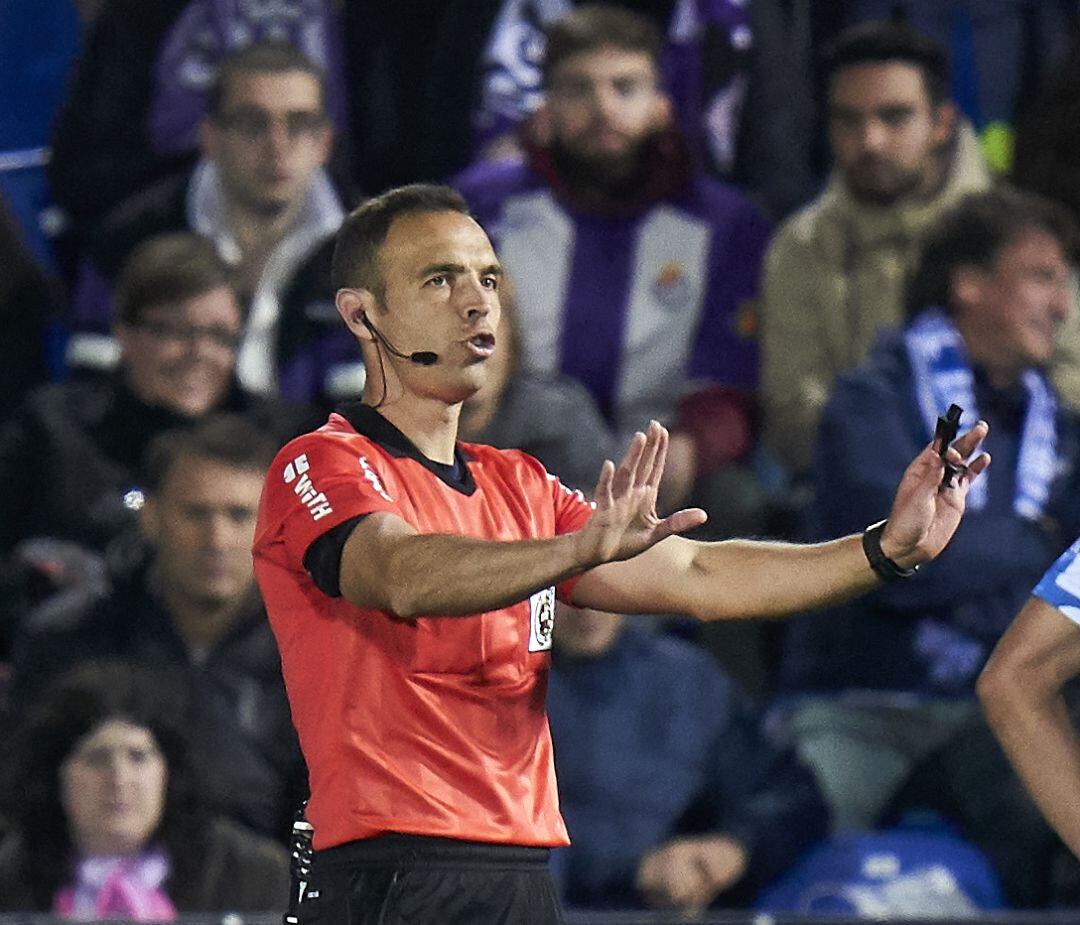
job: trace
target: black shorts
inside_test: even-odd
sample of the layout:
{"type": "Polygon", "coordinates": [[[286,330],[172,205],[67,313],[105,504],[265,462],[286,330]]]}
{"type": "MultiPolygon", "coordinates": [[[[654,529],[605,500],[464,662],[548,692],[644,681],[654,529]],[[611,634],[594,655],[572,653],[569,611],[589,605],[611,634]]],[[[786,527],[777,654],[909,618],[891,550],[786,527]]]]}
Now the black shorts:
{"type": "Polygon", "coordinates": [[[299,925],[562,925],[555,888],[548,867],[549,849],[489,844],[411,835],[388,835],[374,839],[354,842],[315,853],[308,887],[298,909],[299,925]]]}

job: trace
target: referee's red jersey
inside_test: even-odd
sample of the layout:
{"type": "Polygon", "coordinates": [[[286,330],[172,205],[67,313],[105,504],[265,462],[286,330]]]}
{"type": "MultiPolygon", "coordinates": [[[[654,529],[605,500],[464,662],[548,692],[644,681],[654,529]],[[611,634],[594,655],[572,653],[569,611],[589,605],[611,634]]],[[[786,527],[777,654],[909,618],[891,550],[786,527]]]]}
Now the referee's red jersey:
{"type": "Polygon", "coordinates": [[[311,795],[307,810],[318,850],[391,831],[522,845],[562,845],[568,842],[558,805],[550,735],[545,710],[555,592],[548,588],[511,607],[469,617],[431,616],[404,621],[321,592],[305,569],[304,557],[312,542],[337,525],[361,514],[390,511],[424,533],[449,533],[493,540],[548,538],[581,528],[592,512],[581,492],[570,491],[527,454],[459,443],[457,471],[427,461],[400,432],[370,408],[354,404],[316,431],[292,441],[278,455],[268,473],[260,504],[254,547],[255,572],[279,646],[294,721],[309,768],[311,795]]]}

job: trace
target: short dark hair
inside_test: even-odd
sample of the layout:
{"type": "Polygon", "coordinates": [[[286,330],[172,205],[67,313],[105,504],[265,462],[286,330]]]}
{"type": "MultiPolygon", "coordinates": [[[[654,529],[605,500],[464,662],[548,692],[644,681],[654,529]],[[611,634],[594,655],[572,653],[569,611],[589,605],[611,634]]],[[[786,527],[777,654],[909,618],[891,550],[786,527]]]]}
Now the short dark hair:
{"type": "Polygon", "coordinates": [[[433,184],[418,183],[391,189],[363,203],[347,216],[337,234],[332,260],[331,282],[334,289],[349,287],[363,288],[381,295],[382,285],[378,263],[379,251],[394,221],[403,215],[420,213],[455,212],[469,216],[469,208],[461,194],[448,186],[433,184]]]}
{"type": "Polygon", "coordinates": [[[911,317],[923,309],[934,305],[949,311],[953,273],[964,266],[992,269],[1002,249],[1031,230],[1045,231],[1059,242],[1069,262],[1076,266],[1078,255],[1077,228],[1068,211],[1057,203],[1038,195],[1010,188],[1002,187],[968,195],[942,214],[929,229],[923,240],[919,257],[907,282],[905,300],[907,317],[911,317]]]}
{"type": "Polygon", "coordinates": [[[140,244],[129,256],[121,269],[113,295],[113,317],[117,323],[131,325],[137,324],[147,308],[187,300],[219,288],[232,286],[232,271],[218,254],[213,242],[191,232],[177,232],[152,237],[140,244]]]}
{"type": "Polygon", "coordinates": [[[824,75],[828,83],[841,69],[862,64],[874,64],[900,61],[920,70],[930,100],[935,107],[949,98],[950,66],[947,52],[941,45],[905,23],[872,21],[861,23],[845,29],[827,46],[822,58],[824,75]]]}
{"type": "Polygon", "coordinates": [[[173,864],[172,881],[189,881],[205,861],[205,836],[213,808],[201,767],[195,764],[189,739],[178,710],[176,691],[162,675],[118,660],[86,661],[56,679],[33,705],[14,738],[3,789],[3,808],[6,819],[15,825],[24,840],[27,862],[23,875],[39,910],[48,911],[57,889],[71,880],[77,856],[61,796],[60,769],[79,741],[110,720],[122,720],[150,731],[165,761],[167,773],[163,814],[159,828],[149,841],[164,843],[173,864]]]}
{"type": "Polygon", "coordinates": [[[301,72],[311,75],[317,82],[319,89],[320,108],[325,110],[325,73],[304,54],[287,41],[277,40],[263,40],[237,49],[224,56],[219,64],[217,75],[206,95],[206,111],[213,118],[220,117],[230,83],[240,76],[255,73],[268,73],[279,74],[291,72],[301,72]]]}
{"type": "Polygon", "coordinates": [[[646,53],[658,68],[663,46],[663,36],[653,21],[644,15],[614,5],[602,3],[588,3],[574,9],[554,21],[546,30],[546,47],[542,69],[544,86],[550,86],[551,76],[561,63],[571,56],[608,47],[614,47],[624,51],[646,53]]]}
{"type": "Polygon", "coordinates": [[[171,430],[159,435],[150,443],[143,460],[144,481],[148,491],[155,494],[160,491],[180,459],[194,459],[218,462],[233,468],[247,470],[262,474],[268,469],[278,449],[277,441],[250,419],[242,414],[219,412],[207,416],[191,427],[171,430]]]}

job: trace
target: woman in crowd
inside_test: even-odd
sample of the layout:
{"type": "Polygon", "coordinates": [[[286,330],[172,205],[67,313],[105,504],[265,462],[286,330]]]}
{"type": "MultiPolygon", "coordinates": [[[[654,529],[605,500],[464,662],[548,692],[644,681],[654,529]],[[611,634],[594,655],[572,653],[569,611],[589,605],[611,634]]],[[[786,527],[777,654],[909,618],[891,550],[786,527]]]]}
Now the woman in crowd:
{"type": "Polygon", "coordinates": [[[192,765],[186,737],[172,719],[165,691],[148,675],[115,661],[82,665],[51,688],[16,735],[14,750],[9,757],[3,812],[9,828],[0,843],[0,911],[40,911],[64,917],[166,921],[180,913],[206,911],[271,911],[285,908],[288,890],[288,862],[284,848],[214,816],[206,791],[192,765]]]}

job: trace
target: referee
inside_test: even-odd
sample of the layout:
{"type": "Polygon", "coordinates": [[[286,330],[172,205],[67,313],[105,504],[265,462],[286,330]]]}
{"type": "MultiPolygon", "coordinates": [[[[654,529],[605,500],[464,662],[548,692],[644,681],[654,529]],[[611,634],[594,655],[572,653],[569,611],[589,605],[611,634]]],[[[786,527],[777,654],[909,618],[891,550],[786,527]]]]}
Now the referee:
{"type": "MultiPolygon", "coordinates": [[[[314,828],[314,866],[299,906],[299,922],[547,925],[561,921],[546,863],[549,848],[569,843],[559,811],[545,704],[555,598],[604,611],[686,613],[703,620],[773,617],[834,602],[904,575],[942,550],[960,519],[969,480],[990,462],[984,453],[973,459],[954,487],[941,488],[944,462],[930,446],[907,469],[887,521],[866,533],[812,546],[743,541],[699,544],[678,536],[706,520],[699,508],[658,517],[655,503],[669,437],[656,421],[634,437],[620,464],[603,464],[591,503],[526,454],[456,441],[461,404],[484,384],[498,329],[501,270],[490,242],[457,193],[443,186],[416,185],[389,191],[352,212],[338,234],[332,271],[339,313],[361,345],[368,376],[361,402],[343,406],[320,428],[287,444],[268,471],[260,506],[254,549],[256,574],[278,642],[289,699],[311,778],[307,817],[314,828]]],[[[981,422],[948,450],[956,464],[973,455],[987,430],[981,422]]]]}

